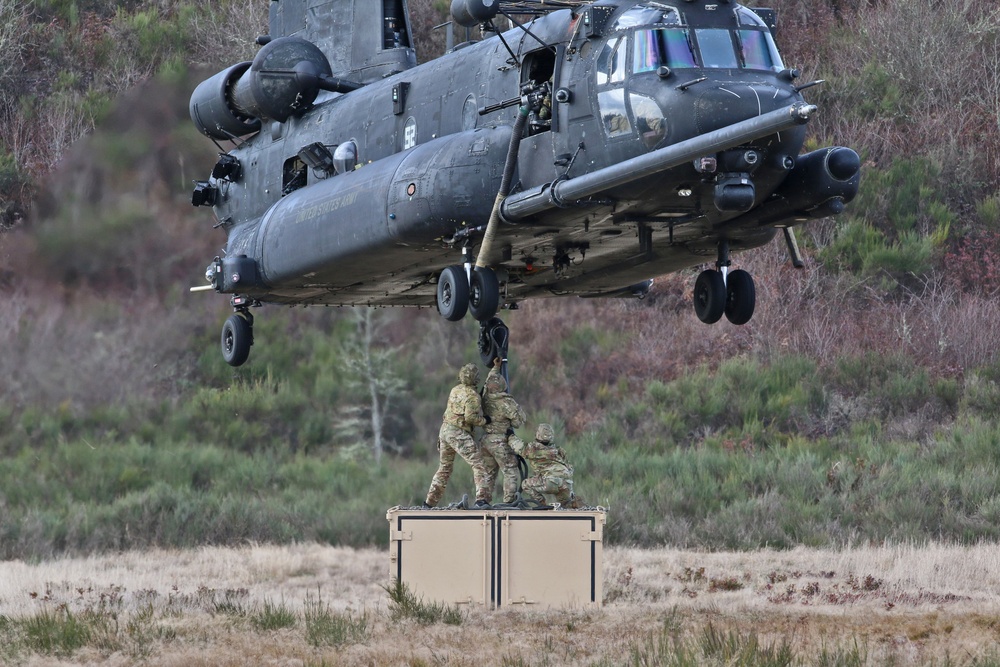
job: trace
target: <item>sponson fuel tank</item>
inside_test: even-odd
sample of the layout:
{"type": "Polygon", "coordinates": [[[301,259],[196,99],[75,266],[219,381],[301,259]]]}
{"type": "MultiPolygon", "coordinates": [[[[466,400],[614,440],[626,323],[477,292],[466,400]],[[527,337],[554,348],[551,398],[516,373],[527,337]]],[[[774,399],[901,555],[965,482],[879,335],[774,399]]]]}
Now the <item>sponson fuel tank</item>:
{"type": "Polygon", "coordinates": [[[230,254],[244,254],[257,261],[261,281],[268,287],[307,285],[342,287],[353,282],[347,267],[353,262],[362,270],[377,256],[383,269],[392,270],[395,260],[400,267],[412,265],[412,255],[392,252],[394,248],[439,247],[443,237],[449,236],[466,223],[488,217],[493,201],[478,194],[496,190],[502,175],[496,171],[509,142],[511,128],[504,126],[470,131],[444,137],[322,181],[307,189],[295,191],[272,205],[259,224],[231,232],[230,254]]]}

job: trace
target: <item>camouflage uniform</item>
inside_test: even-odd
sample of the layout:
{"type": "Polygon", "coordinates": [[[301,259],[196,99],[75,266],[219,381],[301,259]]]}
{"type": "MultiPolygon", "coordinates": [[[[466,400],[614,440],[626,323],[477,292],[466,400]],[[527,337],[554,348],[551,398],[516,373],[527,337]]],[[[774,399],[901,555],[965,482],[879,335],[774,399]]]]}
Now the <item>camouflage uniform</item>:
{"type": "Polygon", "coordinates": [[[582,507],[584,502],[573,493],[573,468],[569,464],[563,450],[551,444],[554,437],[554,430],[550,424],[540,424],[536,432],[535,441],[527,444],[515,437],[511,438],[511,445],[514,451],[524,457],[532,467],[534,475],[524,480],[522,484],[523,495],[527,498],[542,503],[546,502],[543,494],[552,494],[563,507],[574,508],[582,507]]]}
{"type": "Polygon", "coordinates": [[[478,368],[473,364],[467,364],[459,372],[460,383],[451,390],[439,434],[438,448],[440,455],[440,463],[437,471],[434,475],[425,501],[428,506],[435,507],[442,497],[451,474],[456,452],[472,466],[476,488],[476,500],[488,502],[489,494],[486,485],[486,472],[479,449],[472,435],[474,427],[485,424],[480,397],[475,389],[479,376],[478,368]]]}
{"type": "Polygon", "coordinates": [[[503,499],[505,503],[514,502],[520,481],[516,455],[508,444],[508,436],[513,434],[513,429],[523,426],[525,422],[525,413],[512,396],[507,392],[507,383],[497,366],[490,371],[484,386],[484,414],[491,419],[485,426],[485,433],[480,443],[482,456],[486,471],[486,483],[490,502],[498,473],[502,468],[503,474],[503,499]]]}

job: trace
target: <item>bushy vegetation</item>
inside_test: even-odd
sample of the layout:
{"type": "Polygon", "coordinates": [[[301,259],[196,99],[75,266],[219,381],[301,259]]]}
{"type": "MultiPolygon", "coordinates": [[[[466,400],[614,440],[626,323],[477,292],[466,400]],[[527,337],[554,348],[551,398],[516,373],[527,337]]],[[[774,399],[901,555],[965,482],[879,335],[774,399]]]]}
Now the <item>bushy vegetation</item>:
{"type": "MultiPolygon", "coordinates": [[[[253,55],[252,38],[266,29],[266,3],[250,0],[203,3],[0,2],[0,85],[18,94],[0,96],[0,213],[2,264],[0,275],[0,557],[11,558],[153,546],[308,540],[358,545],[384,544],[386,507],[420,502],[436,462],[435,443],[441,408],[459,365],[475,358],[476,324],[448,325],[431,311],[260,310],[251,363],[234,371],[218,358],[218,326],[229,310],[224,302],[188,293],[223,239],[190,204],[190,181],[206,174],[217,150],[189,124],[186,100],[203,64],[212,70],[253,55]]],[[[827,79],[807,93],[823,110],[811,126],[810,146],[836,143],[857,147],[865,160],[861,192],[842,218],[805,227],[800,237],[811,268],[792,275],[779,248],[737,258],[758,277],[759,311],[747,327],[704,327],[690,315],[690,274],[665,277],[643,303],[564,301],[531,303],[505,316],[512,329],[512,390],[529,411],[530,425],[552,421],[577,468],[577,487],[588,501],[611,508],[608,541],[650,546],[664,543],[712,548],[841,544],[853,540],[996,539],[1000,514],[998,462],[1000,375],[996,258],[1000,258],[1000,78],[1000,20],[988,3],[781,1],[781,41],[787,64],[802,67],[804,80],[827,79]]],[[[448,492],[456,500],[471,488],[471,476],[461,463],[448,492]]]]}
{"type": "MultiPolygon", "coordinates": [[[[607,542],[654,546],[666,544],[715,549],[838,545],[856,541],[940,539],[967,543],[1000,537],[1000,429],[993,416],[1000,389],[996,372],[987,368],[964,381],[935,377],[903,355],[894,358],[860,357],[822,367],[806,357],[788,356],[768,364],[746,358],[729,359],[714,370],[704,367],[669,382],[651,381],[642,393],[609,403],[601,422],[564,441],[577,469],[577,487],[590,503],[610,508],[607,542]]],[[[370,450],[335,444],[331,428],[346,397],[338,397],[322,412],[329,395],[320,396],[311,413],[308,382],[276,382],[271,378],[191,391],[187,399],[157,408],[109,409],[75,416],[70,410],[5,412],[4,458],[0,464],[0,558],[25,558],[146,547],[316,540],[354,546],[384,544],[386,507],[420,504],[436,462],[430,446],[408,458],[392,457],[375,466],[370,450]]],[[[459,465],[448,492],[454,501],[473,488],[468,468],[459,465]]],[[[558,414],[533,415],[560,423],[558,414]]]]}

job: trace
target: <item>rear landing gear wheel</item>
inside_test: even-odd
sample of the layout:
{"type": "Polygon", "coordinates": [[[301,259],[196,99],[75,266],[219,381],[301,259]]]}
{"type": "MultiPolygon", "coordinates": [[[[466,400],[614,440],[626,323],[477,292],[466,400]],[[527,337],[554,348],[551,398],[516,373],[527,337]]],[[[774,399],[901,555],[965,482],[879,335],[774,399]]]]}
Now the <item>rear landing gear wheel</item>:
{"type": "Polygon", "coordinates": [[[252,315],[248,312],[244,313],[238,312],[230,316],[224,324],[221,336],[221,345],[223,357],[227,364],[236,367],[240,366],[247,361],[253,341],[252,326],[252,315]]]}
{"type": "Polygon", "coordinates": [[[472,272],[470,282],[469,305],[469,311],[475,319],[481,322],[486,322],[495,316],[499,308],[499,283],[495,272],[487,267],[476,267],[472,272]]]}
{"type": "Polygon", "coordinates": [[[450,321],[459,321],[464,317],[469,307],[470,286],[463,266],[455,265],[444,268],[439,277],[437,287],[437,304],[439,312],[444,318],[450,321]]]}
{"type": "Polygon", "coordinates": [[[720,320],[725,311],[727,298],[726,285],[721,272],[709,269],[702,272],[697,278],[694,289],[694,306],[696,314],[701,321],[707,324],[711,324],[720,320]]]}
{"type": "Polygon", "coordinates": [[[755,308],[755,285],[751,275],[745,270],[734,270],[728,274],[726,282],[726,292],[725,315],[730,322],[735,325],[744,325],[752,318],[755,308]]]}

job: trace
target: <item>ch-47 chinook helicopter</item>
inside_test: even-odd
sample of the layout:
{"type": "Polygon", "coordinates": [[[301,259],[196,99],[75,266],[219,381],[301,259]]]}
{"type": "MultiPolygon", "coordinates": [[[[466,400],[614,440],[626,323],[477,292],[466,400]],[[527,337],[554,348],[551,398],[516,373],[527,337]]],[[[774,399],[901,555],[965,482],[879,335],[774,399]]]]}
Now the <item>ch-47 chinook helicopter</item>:
{"type": "Polygon", "coordinates": [[[456,322],[469,313],[481,323],[480,348],[484,361],[506,356],[507,331],[497,311],[540,296],[645,296],[656,276],[716,260],[695,282],[694,307],[702,322],[747,323],[755,309],[755,287],[746,270],[729,271],[730,253],[762,246],[783,230],[793,262],[801,263],[791,226],[841,212],[858,191],[860,160],[852,149],[833,146],[800,155],[807,121],[817,108],[804,101],[797,71],[785,67],[773,40],[775,13],[722,0],[610,0],[504,4],[503,0],[453,0],[452,16],[461,26],[481,28],[484,40],[460,45],[439,58],[417,66],[405,0],[271,0],[269,33],[253,61],[234,65],[201,83],[190,98],[191,117],[202,133],[236,147],[222,152],[209,180],[196,182],[192,203],[212,206],[227,237],[225,252],[208,266],[205,289],[230,294],[234,312],[221,331],[224,359],[234,367],[246,362],[253,340],[251,307],[261,303],[436,307],[443,317],[456,322]],[[516,27],[500,33],[493,20],[502,14],[516,27]]]}

